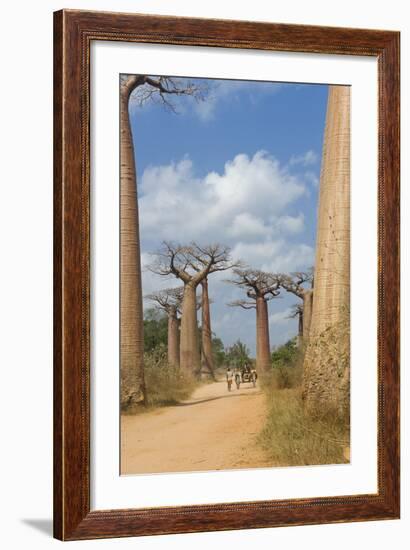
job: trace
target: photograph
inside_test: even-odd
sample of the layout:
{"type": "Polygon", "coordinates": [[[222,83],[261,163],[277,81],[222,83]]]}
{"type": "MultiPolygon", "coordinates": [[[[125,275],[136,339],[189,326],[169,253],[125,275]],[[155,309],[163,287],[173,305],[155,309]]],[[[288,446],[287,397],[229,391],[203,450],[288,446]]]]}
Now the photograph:
{"type": "Polygon", "coordinates": [[[350,459],[350,85],[214,79],[184,76],[121,74],[119,78],[120,220],[120,475],[127,475],[346,464],[350,459]]]}
{"type": "MultiPolygon", "coordinates": [[[[307,525],[314,545],[326,548],[327,539],[319,534],[347,523],[400,519],[401,496],[400,395],[400,218],[400,186],[400,21],[374,9],[326,19],[323,10],[290,10],[288,19],[270,11],[261,20],[253,9],[247,18],[230,19],[230,12],[190,13],[192,1],[186,10],[172,14],[144,13],[65,9],[54,12],[53,69],[53,233],[53,536],[61,541],[178,534],[240,530],[238,542],[278,527],[299,527],[274,532],[288,548],[301,526],[307,525]]],[[[378,526],[378,548],[392,541],[392,520],[378,526]]],[[[343,548],[353,544],[353,525],[348,538],[335,537],[343,548]]],[[[40,117],[35,132],[51,129],[40,117]]],[[[28,177],[30,192],[39,193],[28,177]]]]}

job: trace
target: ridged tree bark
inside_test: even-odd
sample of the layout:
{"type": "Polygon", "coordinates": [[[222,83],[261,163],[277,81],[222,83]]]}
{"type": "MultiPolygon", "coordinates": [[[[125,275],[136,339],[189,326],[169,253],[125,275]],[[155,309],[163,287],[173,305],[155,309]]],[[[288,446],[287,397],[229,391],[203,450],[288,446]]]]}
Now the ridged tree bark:
{"type": "Polygon", "coordinates": [[[177,317],[177,309],[174,307],[169,309],[168,316],[168,363],[175,367],[179,367],[180,359],[179,336],[179,321],[177,317]]]}
{"type": "Polygon", "coordinates": [[[268,309],[267,302],[264,296],[257,296],[256,299],[256,367],[259,372],[265,372],[271,370],[270,346],[268,309]]]}
{"type": "Polygon", "coordinates": [[[303,341],[304,324],[303,315],[303,308],[299,311],[298,316],[298,345],[301,345],[303,341]]]}
{"type": "Polygon", "coordinates": [[[304,397],[308,408],[318,408],[327,404],[341,412],[346,411],[349,405],[349,313],[350,291],[350,88],[346,86],[330,86],[329,90],[320,185],[317,232],[313,306],[313,312],[310,330],[310,343],[304,360],[304,397]]]}
{"type": "Polygon", "coordinates": [[[312,317],[313,303],[313,298],[314,292],[310,289],[306,289],[303,295],[303,313],[302,317],[303,321],[302,334],[303,340],[306,344],[308,342],[310,331],[312,317]]]}
{"type": "Polygon", "coordinates": [[[199,347],[197,315],[196,290],[196,284],[191,281],[185,284],[182,305],[181,329],[180,334],[180,363],[181,369],[190,374],[199,375],[201,367],[199,347]]]}
{"type": "Polygon", "coordinates": [[[202,291],[202,306],[202,344],[201,367],[201,372],[214,378],[214,365],[212,349],[212,335],[211,324],[210,307],[208,287],[208,281],[206,277],[201,283],[202,291]]]}
{"type": "Polygon", "coordinates": [[[180,316],[177,320],[177,340],[178,358],[178,366],[180,366],[180,354],[181,328],[181,318],[180,316]]]}
{"type": "Polygon", "coordinates": [[[129,115],[129,98],[133,90],[138,84],[138,77],[130,77],[121,84],[120,103],[121,128],[120,141],[120,285],[120,354],[121,376],[121,409],[133,410],[145,402],[145,392],[143,358],[143,315],[138,214],[136,174],[133,143],[129,115]]]}

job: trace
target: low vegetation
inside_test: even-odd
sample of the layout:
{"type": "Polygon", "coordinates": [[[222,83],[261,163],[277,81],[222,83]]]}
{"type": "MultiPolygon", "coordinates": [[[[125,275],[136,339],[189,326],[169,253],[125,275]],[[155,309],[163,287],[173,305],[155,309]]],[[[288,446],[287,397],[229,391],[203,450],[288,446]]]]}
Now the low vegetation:
{"type": "Polygon", "coordinates": [[[228,347],[225,353],[224,360],[225,364],[233,368],[240,368],[247,364],[250,364],[252,361],[250,355],[250,351],[246,345],[238,339],[232,346],[228,347]]]}
{"type": "Polygon", "coordinates": [[[170,365],[167,360],[167,351],[165,345],[158,345],[154,350],[145,353],[144,357],[145,371],[145,381],[147,397],[146,405],[149,407],[163,406],[175,404],[189,397],[199,382],[195,378],[183,373],[180,368],[170,365]]]}
{"type": "Polygon", "coordinates": [[[269,385],[275,389],[287,389],[297,387],[301,385],[302,381],[303,355],[302,350],[297,345],[296,337],[283,345],[275,348],[274,349],[271,355],[272,369],[271,379],[266,382],[265,385],[269,385]]]}
{"type": "Polygon", "coordinates": [[[301,349],[296,346],[296,341],[292,340],[275,349],[272,354],[272,372],[261,379],[261,386],[266,391],[267,407],[267,419],[258,437],[259,442],[270,456],[274,464],[288,466],[347,463],[349,459],[349,419],[339,415],[333,410],[319,410],[312,412],[306,413],[302,396],[302,366],[303,358],[301,349]]]}
{"type": "Polygon", "coordinates": [[[167,341],[168,322],[165,314],[161,311],[155,308],[149,308],[144,313],[144,360],[146,355],[154,351],[159,347],[166,349],[167,341]]]}

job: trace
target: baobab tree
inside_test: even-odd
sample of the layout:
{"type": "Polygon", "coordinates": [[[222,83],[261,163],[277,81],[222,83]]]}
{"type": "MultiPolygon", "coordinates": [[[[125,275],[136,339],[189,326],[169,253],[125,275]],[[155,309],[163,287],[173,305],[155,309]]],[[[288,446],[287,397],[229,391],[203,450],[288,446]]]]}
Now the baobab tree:
{"type": "Polygon", "coordinates": [[[333,85],[329,89],[320,183],[316,247],[313,311],[310,333],[310,342],[305,356],[304,367],[303,395],[308,409],[314,410],[327,405],[341,412],[347,411],[349,406],[349,379],[350,375],[349,356],[350,253],[350,87],[333,85]]]}
{"type": "Polygon", "coordinates": [[[313,293],[313,288],[304,286],[308,282],[312,287],[313,279],[313,270],[306,272],[295,272],[288,275],[281,275],[281,287],[285,289],[286,291],[295,295],[303,301],[303,329],[302,336],[305,343],[308,341],[312,313],[313,293]]]}
{"type": "Polygon", "coordinates": [[[192,96],[199,100],[205,97],[202,89],[186,81],[179,85],[176,80],[168,77],[152,77],[148,75],[121,75],[120,84],[120,289],[120,327],[121,405],[122,409],[133,410],[145,402],[145,391],[143,361],[143,315],[138,208],[134,147],[129,114],[129,102],[135,100],[140,106],[149,101],[162,103],[167,109],[176,110],[169,98],[184,95],[192,96]]]}
{"type": "Polygon", "coordinates": [[[146,296],[146,298],[154,302],[158,308],[162,310],[167,314],[168,320],[168,335],[167,339],[168,359],[168,363],[175,367],[179,367],[180,359],[180,338],[179,333],[180,329],[180,325],[178,316],[181,312],[183,293],[183,287],[178,287],[155,292],[146,296]]]}
{"type": "Polygon", "coordinates": [[[206,276],[201,282],[202,293],[201,300],[202,313],[201,334],[202,341],[201,352],[201,372],[215,378],[214,371],[214,365],[212,345],[212,332],[211,327],[210,304],[208,289],[208,279],[206,276]]]}
{"type": "Polygon", "coordinates": [[[256,366],[260,372],[269,371],[271,366],[269,330],[268,307],[267,302],[279,296],[281,279],[280,276],[253,269],[234,269],[235,279],[227,281],[245,290],[248,300],[237,300],[227,305],[241,307],[245,309],[256,309],[256,366]]]}
{"type": "Polygon", "coordinates": [[[229,248],[220,244],[202,246],[194,242],[184,246],[164,241],[162,247],[156,254],[156,261],[148,268],[154,273],[164,276],[174,276],[180,279],[184,285],[184,292],[182,304],[181,332],[180,337],[180,365],[185,371],[195,375],[199,375],[201,368],[199,348],[196,306],[196,290],[199,284],[212,273],[227,270],[240,265],[239,261],[235,263],[231,258],[229,248]]]}
{"type": "Polygon", "coordinates": [[[299,303],[293,305],[292,309],[288,318],[298,318],[298,346],[300,346],[303,341],[303,326],[304,322],[303,307],[303,303],[299,303]]]}

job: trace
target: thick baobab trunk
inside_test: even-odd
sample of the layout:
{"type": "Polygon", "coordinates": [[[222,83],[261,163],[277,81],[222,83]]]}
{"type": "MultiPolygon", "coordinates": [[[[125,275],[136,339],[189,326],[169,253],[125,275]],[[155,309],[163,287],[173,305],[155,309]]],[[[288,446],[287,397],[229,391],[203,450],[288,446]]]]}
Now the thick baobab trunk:
{"type": "Polygon", "coordinates": [[[181,331],[180,334],[180,366],[184,371],[197,376],[200,372],[200,358],[198,340],[197,310],[196,305],[196,287],[190,283],[186,283],[184,287],[184,294],[182,304],[181,331]]]}
{"type": "Polygon", "coordinates": [[[329,91],[320,186],[313,305],[313,312],[310,330],[309,343],[304,364],[304,395],[308,408],[322,408],[326,404],[341,412],[347,411],[349,404],[349,312],[350,290],[350,88],[346,86],[330,86],[329,91]]]}
{"type": "Polygon", "coordinates": [[[270,370],[271,366],[269,332],[268,310],[267,301],[261,296],[256,297],[256,366],[259,372],[266,372],[270,370]]]}
{"type": "Polygon", "coordinates": [[[201,282],[202,290],[202,302],[201,306],[202,310],[202,345],[201,368],[201,372],[206,375],[210,376],[214,379],[214,366],[212,348],[212,335],[211,328],[210,309],[208,289],[208,282],[206,278],[201,282]]]}
{"type": "Polygon", "coordinates": [[[180,356],[179,343],[179,321],[177,317],[177,313],[176,309],[171,309],[168,314],[168,360],[169,364],[175,367],[179,367],[180,356]]]}
{"type": "Polygon", "coordinates": [[[312,316],[313,294],[313,290],[305,290],[303,297],[303,323],[302,334],[304,343],[307,344],[308,342],[312,316]]]}
{"type": "Polygon", "coordinates": [[[128,110],[129,97],[133,88],[127,87],[123,85],[121,89],[121,134],[120,149],[121,153],[120,168],[120,318],[121,405],[122,409],[133,410],[140,404],[144,404],[145,396],[143,360],[143,316],[138,215],[135,162],[133,145],[128,110]]]}

